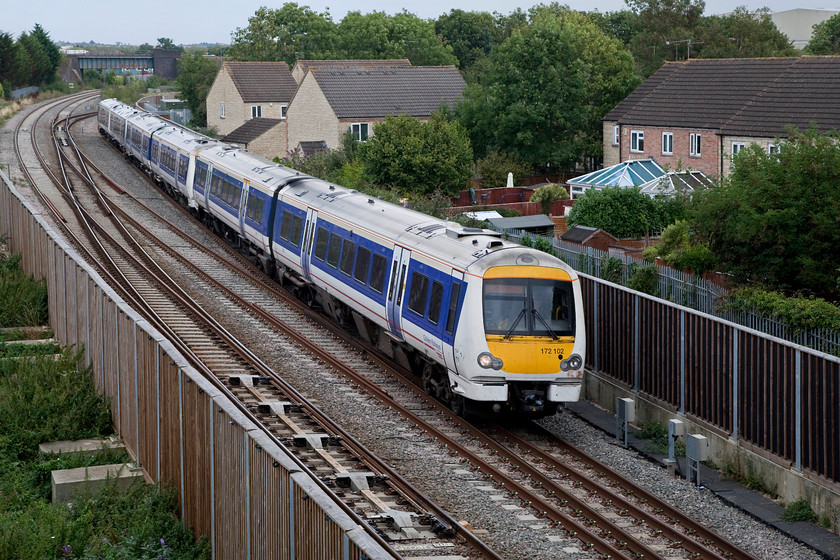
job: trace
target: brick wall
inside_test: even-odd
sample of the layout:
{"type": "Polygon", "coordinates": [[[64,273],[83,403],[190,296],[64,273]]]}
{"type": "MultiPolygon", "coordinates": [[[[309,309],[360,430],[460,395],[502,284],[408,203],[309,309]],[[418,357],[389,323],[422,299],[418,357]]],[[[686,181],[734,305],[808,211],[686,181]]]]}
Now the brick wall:
{"type": "Polygon", "coordinates": [[[275,157],[283,158],[288,154],[287,141],[287,125],[286,121],[282,121],[248,144],[247,151],[251,152],[271,160],[275,157]]]}
{"type": "Polygon", "coordinates": [[[339,121],[310,71],[303,80],[289,106],[287,114],[288,124],[288,150],[295,150],[302,141],[325,141],[329,149],[337,149],[340,145],[339,121]]]}
{"type": "MultiPolygon", "coordinates": [[[[622,125],[620,132],[620,160],[653,158],[659,164],[672,170],[680,169],[689,169],[701,171],[710,177],[716,179],[720,177],[720,137],[711,129],[689,129],[681,128],[622,125]],[[631,152],[631,131],[644,131],[644,152],[631,152]],[[701,133],[701,157],[689,156],[690,133],[701,133]],[[662,132],[671,132],[673,136],[673,155],[662,154],[662,132]]],[[[610,138],[613,133],[610,128],[610,138]]]]}

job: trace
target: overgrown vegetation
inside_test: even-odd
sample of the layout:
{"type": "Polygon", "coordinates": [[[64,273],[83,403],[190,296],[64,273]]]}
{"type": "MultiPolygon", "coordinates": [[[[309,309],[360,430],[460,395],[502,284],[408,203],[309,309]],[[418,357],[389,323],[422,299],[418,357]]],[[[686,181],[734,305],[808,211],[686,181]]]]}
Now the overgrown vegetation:
{"type": "Polygon", "coordinates": [[[807,297],[803,296],[789,297],[781,293],[748,288],[733,291],[723,298],[722,308],[726,310],[732,310],[744,312],[751,312],[783,322],[795,334],[815,330],[827,330],[833,332],[840,332],[840,308],[823,299],[811,296],[807,297]]]}
{"type": "Polygon", "coordinates": [[[569,199],[569,194],[564,186],[557,184],[549,184],[535,190],[530,199],[530,202],[536,202],[541,204],[542,213],[546,215],[550,214],[552,205],[556,201],[569,199]]]}
{"type": "Polygon", "coordinates": [[[659,233],[671,224],[684,217],[685,209],[683,200],[675,198],[651,198],[641,192],[639,188],[610,187],[602,190],[590,189],[577,199],[568,216],[567,221],[569,228],[578,225],[600,228],[619,238],[641,237],[659,233]]]}
{"type": "Polygon", "coordinates": [[[506,186],[509,172],[513,174],[513,184],[518,186],[523,179],[532,173],[532,168],[530,164],[513,155],[497,151],[493,151],[477,161],[477,168],[478,176],[484,188],[493,188],[506,186]]]}
{"type": "Polygon", "coordinates": [[[182,558],[189,559],[210,558],[207,542],[194,543],[191,533],[183,529],[177,515],[176,497],[170,491],[161,491],[137,481],[126,491],[120,491],[114,478],[101,491],[77,494],[72,505],[50,503],[50,471],[54,468],[70,468],[127,461],[126,453],[113,450],[86,457],[78,455],[62,456],[39,454],[37,445],[42,442],[108,436],[111,432],[109,405],[96,394],[90,370],[81,365],[81,353],[65,349],[56,361],[51,355],[22,360],[0,359],[0,473],[0,535],[0,560],[39,558],[132,559],[182,558]]]}
{"type": "Polygon", "coordinates": [[[816,522],[817,517],[807,501],[803,499],[801,499],[788,504],[782,517],[783,521],[794,522],[804,521],[807,522],[816,522]]]}
{"type": "Polygon", "coordinates": [[[20,268],[20,254],[6,256],[0,253],[0,328],[8,328],[35,325],[41,325],[47,322],[47,288],[43,280],[37,281],[26,275],[20,268]]]}

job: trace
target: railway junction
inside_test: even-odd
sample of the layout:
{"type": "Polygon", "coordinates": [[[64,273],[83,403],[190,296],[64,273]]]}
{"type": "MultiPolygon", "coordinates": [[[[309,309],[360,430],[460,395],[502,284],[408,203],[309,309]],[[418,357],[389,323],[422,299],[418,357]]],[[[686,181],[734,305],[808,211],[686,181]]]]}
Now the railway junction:
{"type": "MultiPolygon", "coordinates": [[[[213,541],[216,558],[280,557],[274,546],[298,551],[295,557],[517,558],[600,557],[730,558],[817,557],[814,553],[777,535],[757,544],[768,530],[746,518],[734,522],[704,516],[696,509],[713,509],[714,495],[670,477],[565,411],[543,423],[550,432],[485,426],[480,429],[459,420],[399,377],[401,372],[360,347],[250,271],[246,263],[140,182],[122,177],[111,185],[95,170],[96,180],[75,183],[63,194],[42,174],[30,180],[43,190],[40,196],[71,224],[70,199],[75,198],[99,233],[92,244],[80,224],[66,227],[79,237],[68,244],[44,241],[44,231],[10,241],[30,250],[29,265],[51,279],[51,314],[58,335],[68,342],[83,342],[104,391],[116,397],[115,423],[151,482],[179,475],[184,518],[213,541]],[[701,518],[697,524],[666,503],[658,505],[634,481],[660,473],[651,491],[667,495],[701,518]],[[557,434],[596,455],[608,454],[612,468],[563,448],[557,434]],[[284,520],[287,530],[267,541],[257,538],[267,520],[284,520]],[[88,250],[96,271],[59,255],[88,250]],[[92,214],[103,204],[120,217],[120,227],[92,214]],[[132,244],[138,238],[149,258],[117,250],[132,244]],[[106,309],[103,326],[88,328],[96,309],[106,309]],[[111,289],[101,287],[95,277],[112,276],[111,289]],[[163,296],[160,284],[181,286],[163,296]],[[623,476],[612,478],[612,470],[624,469],[623,476]],[[106,252],[92,246],[96,244],[112,245],[106,252]],[[99,195],[87,183],[100,184],[99,195]],[[215,311],[201,319],[202,309],[215,311]]],[[[110,170],[119,166],[119,160],[95,134],[95,123],[80,118],[72,127],[84,151],[93,150],[110,170]]],[[[70,108],[56,107],[44,122],[58,124],[58,136],[71,144],[70,108]]],[[[4,215],[15,214],[17,235],[23,236],[26,210],[3,193],[4,215]]],[[[571,406],[594,424],[614,422],[612,417],[583,404],[571,406]]],[[[803,542],[820,541],[831,556],[833,534],[802,535],[803,542]]],[[[16,139],[28,132],[57,127],[31,121],[16,132],[16,139]]],[[[53,163],[25,161],[25,169],[56,166],[55,156],[45,156],[53,163]]],[[[60,219],[44,217],[50,229],[61,230],[60,219]]],[[[29,209],[42,202],[30,192],[25,195],[29,209]]]]}

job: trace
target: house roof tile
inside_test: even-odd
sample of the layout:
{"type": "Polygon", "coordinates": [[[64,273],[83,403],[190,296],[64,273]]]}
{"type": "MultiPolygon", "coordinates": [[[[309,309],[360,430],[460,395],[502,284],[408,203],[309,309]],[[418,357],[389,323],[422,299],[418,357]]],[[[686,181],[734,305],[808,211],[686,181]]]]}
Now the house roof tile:
{"type": "Polygon", "coordinates": [[[272,102],[289,102],[296,92],[297,84],[285,62],[225,62],[224,66],[230,75],[236,87],[245,103],[272,102]]]}
{"type": "Polygon", "coordinates": [[[636,125],[718,129],[724,134],[768,137],[783,134],[788,124],[806,129],[813,120],[821,131],[840,128],[840,106],[836,102],[840,88],[840,56],[821,57],[726,59],[692,59],[680,62],[668,62],[609,113],[604,119],[626,125],[636,125]]]}
{"type": "Polygon", "coordinates": [[[261,118],[254,118],[247,121],[242,125],[221,139],[221,141],[225,142],[241,144],[248,144],[261,136],[282,121],[281,119],[261,118]]]}
{"type": "Polygon", "coordinates": [[[466,84],[458,70],[453,66],[414,66],[404,67],[363,69],[359,68],[337,69],[323,68],[310,70],[339,119],[362,118],[380,118],[391,115],[407,115],[417,117],[428,117],[443,104],[452,107],[461,96],[466,84]]]}

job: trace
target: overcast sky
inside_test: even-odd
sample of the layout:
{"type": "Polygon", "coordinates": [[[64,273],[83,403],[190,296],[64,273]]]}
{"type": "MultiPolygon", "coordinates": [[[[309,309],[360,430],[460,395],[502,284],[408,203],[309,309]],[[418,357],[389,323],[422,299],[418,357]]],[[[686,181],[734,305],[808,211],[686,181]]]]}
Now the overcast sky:
{"type": "MultiPolygon", "coordinates": [[[[264,0],[209,0],[189,2],[166,0],[145,0],[141,2],[128,2],[109,0],[87,0],[81,3],[62,0],[3,0],[0,18],[0,31],[11,33],[16,39],[23,31],[30,31],[37,22],[47,31],[53,41],[138,44],[147,43],[155,45],[158,38],[169,37],[175,44],[214,43],[230,43],[232,31],[248,25],[248,19],[261,5],[279,9],[283,2],[268,2],[264,0]]],[[[486,11],[507,14],[519,6],[525,10],[540,2],[515,0],[427,0],[420,2],[373,0],[354,2],[347,0],[296,2],[319,12],[329,11],[336,23],[349,11],[383,11],[390,14],[406,9],[419,17],[435,19],[454,8],[470,11],[486,11]]],[[[742,4],[751,10],[767,7],[772,11],[782,11],[794,8],[840,10],[840,0],[807,0],[794,4],[785,0],[750,0],[746,3],[723,0],[706,0],[706,15],[725,13],[742,4]]],[[[625,0],[571,0],[562,3],[579,10],[617,11],[626,8],[625,0]]]]}

